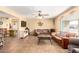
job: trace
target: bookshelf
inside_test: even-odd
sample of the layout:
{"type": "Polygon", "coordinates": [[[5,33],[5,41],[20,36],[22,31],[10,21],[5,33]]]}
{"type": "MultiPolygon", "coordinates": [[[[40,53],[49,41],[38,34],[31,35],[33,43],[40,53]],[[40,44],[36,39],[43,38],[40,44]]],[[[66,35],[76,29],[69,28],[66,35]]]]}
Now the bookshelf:
{"type": "Polygon", "coordinates": [[[4,42],[4,33],[3,29],[0,29],[0,47],[2,47],[4,42]]]}

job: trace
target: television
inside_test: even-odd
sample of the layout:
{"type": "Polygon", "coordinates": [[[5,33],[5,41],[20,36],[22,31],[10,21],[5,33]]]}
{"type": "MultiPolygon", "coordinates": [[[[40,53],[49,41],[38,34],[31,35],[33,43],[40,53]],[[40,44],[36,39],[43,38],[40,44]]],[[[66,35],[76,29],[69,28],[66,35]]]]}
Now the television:
{"type": "Polygon", "coordinates": [[[21,21],[21,27],[26,27],[26,21],[21,21]]]}

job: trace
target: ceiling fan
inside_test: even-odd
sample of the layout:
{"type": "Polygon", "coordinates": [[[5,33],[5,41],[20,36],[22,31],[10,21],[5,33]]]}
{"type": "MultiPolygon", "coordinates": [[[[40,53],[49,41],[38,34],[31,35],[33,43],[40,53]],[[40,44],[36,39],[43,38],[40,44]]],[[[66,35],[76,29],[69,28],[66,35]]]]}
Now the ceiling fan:
{"type": "Polygon", "coordinates": [[[38,12],[38,16],[48,16],[48,14],[41,13],[43,12],[40,10],[38,12]]]}
{"type": "Polygon", "coordinates": [[[35,17],[40,17],[45,18],[43,17],[50,16],[48,14],[44,13],[40,10],[38,11],[37,12],[35,17]]]}

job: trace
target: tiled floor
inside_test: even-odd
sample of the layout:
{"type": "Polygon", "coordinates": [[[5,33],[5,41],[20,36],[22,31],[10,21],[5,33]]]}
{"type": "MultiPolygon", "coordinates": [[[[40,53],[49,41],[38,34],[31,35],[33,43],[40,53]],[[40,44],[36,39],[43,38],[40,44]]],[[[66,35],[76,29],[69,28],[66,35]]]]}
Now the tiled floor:
{"type": "Polygon", "coordinates": [[[49,40],[40,41],[42,42],[38,45],[37,42],[38,42],[38,38],[34,36],[29,36],[24,39],[10,38],[5,38],[5,43],[3,48],[1,50],[0,48],[0,52],[5,53],[3,52],[8,53],[67,53],[67,50],[65,49],[63,49],[57,44],[53,41],[51,42],[54,44],[51,45],[49,40]]]}

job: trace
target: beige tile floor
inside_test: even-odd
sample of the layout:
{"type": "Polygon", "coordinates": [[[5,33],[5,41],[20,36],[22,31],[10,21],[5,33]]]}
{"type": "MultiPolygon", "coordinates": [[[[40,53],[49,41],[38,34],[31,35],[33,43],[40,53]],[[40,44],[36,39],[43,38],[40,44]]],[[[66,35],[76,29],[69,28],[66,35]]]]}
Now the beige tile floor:
{"type": "Polygon", "coordinates": [[[38,40],[38,38],[34,36],[28,36],[24,39],[19,39],[11,37],[12,38],[5,38],[5,43],[3,48],[1,49],[0,50],[1,53],[67,53],[67,49],[62,49],[58,44],[53,41],[51,42],[54,44],[51,45],[49,40],[45,40],[41,41],[41,43],[39,45],[37,44],[38,40]]]}

